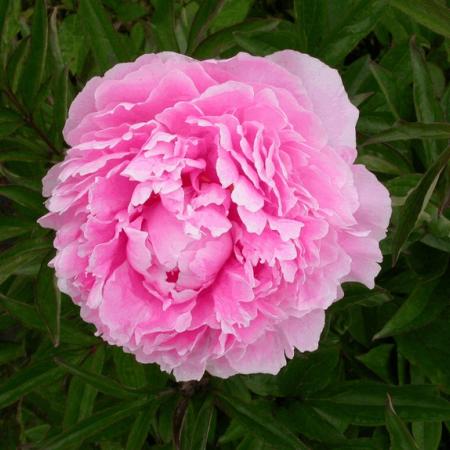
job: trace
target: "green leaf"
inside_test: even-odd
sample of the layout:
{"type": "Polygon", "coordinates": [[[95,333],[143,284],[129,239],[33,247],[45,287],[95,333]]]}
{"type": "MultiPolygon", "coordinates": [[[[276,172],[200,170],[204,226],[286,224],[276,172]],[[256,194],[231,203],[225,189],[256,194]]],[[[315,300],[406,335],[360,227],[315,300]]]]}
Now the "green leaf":
{"type": "Polygon", "coordinates": [[[28,56],[30,48],[30,39],[24,37],[20,42],[14,50],[12,54],[7,63],[6,72],[7,83],[13,93],[17,93],[19,86],[21,82],[22,74],[25,71],[26,67],[25,61],[28,56]]]}
{"type": "Polygon", "coordinates": [[[343,285],[344,291],[344,297],[340,300],[336,302],[330,307],[330,311],[334,312],[338,312],[354,306],[375,307],[392,300],[390,292],[378,286],[373,289],[369,289],[363,285],[358,283],[346,283],[343,285]]]}
{"type": "Polygon", "coordinates": [[[22,117],[14,111],[10,109],[6,108],[0,108],[0,137],[7,137],[13,133],[19,128],[24,125],[22,117]]]}
{"type": "Polygon", "coordinates": [[[37,329],[44,332],[46,331],[46,327],[34,306],[18,301],[0,293],[0,306],[10,314],[16,318],[21,322],[27,327],[37,329]]]}
{"type": "MultiPolygon", "coordinates": [[[[7,44],[6,33],[4,33],[7,23],[9,7],[10,0],[5,0],[0,3],[0,51],[2,59],[1,62],[3,66],[4,61],[4,57],[6,57],[6,52],[3,51],[4,45],[7,44]]],[[[3,77],[4,73],[1,70],[0,77],[3,77]]]]}
{"type": "Polygon", "coordinates": [[[173,51],[178,52],[179,50],[174,30],[175,29],[174,6],[174,0],[151,0],[152,4],[155,9],[151,19],[151,25],[154,33],[157,46],[160,51],[173,51]]]}
{"type": "Polygon", "coordinates": [[[450,347],[447,342],[450,342],[450,331],[448,327],[448,323],[450,319],[450,310],[447,308],[438,318],[425,327],[395,337],[399,353],[414,365],[418,367],[434,383],[446,387],[447,393],[450,388],[450,347]]]}
{"type": "Polygon", "coordinates": [[[412,430],[414,438],[418,445],[420,449],[433,450],[438,450],[441,442],[442,430],[442,426],[441,422],[431,422],[427,423],[417,422],[412,423],[412,430]]]}
{"type": "Polygon", "coordinates": [[[368,65],[371,71],[380,88],[386,99],[387,104],[394,117],[398,120],[401,118],[400,113],[401,104],[402,100],[399,94],[399,89],[397,85],[396,81],[393,75],[390,71],[383,67],[373,62],[368,65]]]}
{"type": "MultiPolygon", "coordinates": [[[[92,413],[98,390],[83,380],[85,379],[75,376],[71,379],[66,400],[63,421],[63,428],[66,429],[72,426],[78,422],[83,418],[89,417],[92,413]]],[[[105,356],[105,352],[103,347],[95,348],[95,352],[89,354],[86,359],[80,367],[95,373],[101,372],[103,368],[105,356]]],[[[65,369],[64,367],[60,366],[61,368],[65,369]]]]}
{"type": "Polygon", "coordinates": [[[254,0],[227,0],[219,14],[215,18],[210,25],[210,29],[213,33],[225,28],[232,26],[245,20],[254,2],[254,0]]]}
{"type": "Polygon", "coordinates": [[[31,239],[21,241],[0,254],[0,284],[7,280],[12,274],[25,273],[29,270],[34,274],[35,263],[42,258],[45,253],[47,253],[51,246],[50,242],[39,239],[31,239]]]}
{"type": "MultiPolygon", "coordinates": [[[[61,367],[62,367],[68,372],[83,379],[87,383],[92,386],[97,390],[105,394],[121,399],[130,399],[135,398],[138,393],[130,391],[130,388],[127,389],[116,382],[109,377],[101,375],[99,373],[91,372],[81,368],[72,365],[59,359],[56,359],[56,363],[61,367]]],[[[103,352],[103,347],[101,347],[96,351],[103,352]]]]}
{"type": "Polygon", "coordinates": [[[287,396],[292,396],[309,394],[323,389],[334,377],[340,357],[339,347],[335,345],[324,346],[315,352],[307,352],[296,355],[279,374],[277,378],[280,391],[287,396]]]}
{"type": "Polygon", "coordinates": [[[78,74],[82,71],[89,48],[86,34],[83,32],[84,28],[81,22],[84,20],[79,14],[72,14],[67,16],[59,27],[59,39],[61,50],[65,65],[69,67],[70,71],[74,74],[78,74]]]}
{"type": "Polygon", "coordinates": [[[410,433],[408,429],[401,419],[399,418],[394,409],[391,398],[388,393],[387,400],[385,416],[386,426],[389,432],[391,443],[391,450],[411,450],[415,449],[420,450],[410,433]]]}
{"type": "Polygon", "coordinates": [[[50,384],[54,383],[64,376],[64,369],[55,366],[52,362],[47,361],[43,361],[21,370],[8,379],[7,382],[0,386],[0,409],[2,409],[18,400],[23,396],[34,390],[50,384]]]}
{"type": "Polygon", "coordinates": [[[283,425],[268,414],[265,414],[258,406],[248,402],[244,402],[239,399],[218,392],[216,395],[218,406],[229,416],[236,419],[252,433],[257,437],[263,439],[269,444],[280,450],[284,449],[307,450],[307,446],[300,441],[293,433],[286,429],[283,425]]]}
{"type": "Polygon", "coordinates": [[[390,394],[395,404],[398,415],[403,419],[409,421],[419,421],[430,422],[446,420],[450,415],[450,403],[438,395],[438,391],[434,386],[424,385],[414,385],[394,386],[387,384],[360,380],[334,384],[326,390],[317,393],[304,401],[309,405],[327,417],[345,420],[352,424],[363,426],[378,426],[384,424],[385,395],[390,394]]]}
{"type": "Polygon", "coordinates": [[[388,383],[393,382],[390,368],[391,366],[391,357],[393,353],[394,345],[392,344],[385,344],[373,348],[368,352],[362,355],[355,357],[373,372],[377,375],[384,381],[388,383]]]}
{"type": "Polygon", "coordinates": [[[49,38],[50,45],[50,50],[55,66],[56,71],[59,72],[64,69],[64,61],[61,50],[59,41],[58,26],[57,20],[58,16],[58,8],[54,8],[50,18],[50,40],[49,38]]]}
{"type": "Polygon", "coordinates": [[[138,413],[136,418],[130,430],[128,437],[126,446],[126,450],[134,450],[143,448],[147,437],[156,411],[159,406],[159,402],[154,402],[146,407],[144,411],[138,413]]]}
{"type": "Polygon", "coordinates": [[[23,343],[19,344],[6,342],[1,342],[0,349],[0,364],[2,365],[21,357],[25,355],[25,349],[23,343]]]}
{"type": "Polygon", "coordinates": [[[7,185],[9,186],[0,186],[0,196],[7,198],[25,208],[27,208],[35,212],[39,215],[45,211],[43,207],[43,200],[40,194],[36,192],[25,187],[21,186],[7,185]]]}
{"type": "Polygon", "coordinates": [[[338,24],[331,33],[326,36],[323,41],[324,43],[317,54],[329,65],[335,65],[341,63],[343,60],[358,43],[362,39],[373,29],[388,4],[388,0],[373,0],[369,2],[365,0],[361,1],[353,2],[354,8],[343,8],[345,12],[345,19],[338,24]]]}
{"type": "Polygon", "coordinates": [[[102,73],[106,71],[118,62],[123,61],[127,59],[127,54],[122,41],[122,36],[116,32],[101,3],[100,0],[80,0],[79,5],[79,9],[80,21],[90,44],[91,49],[99,68],[102,73]]]}
{"type": "Polygon", "coordinates": [[[414,227],[420,214],[426,206],[433,192],[441,173],[447,165],[450,158],[450,147],[448,147],[427,171],[413,190],[408,194],[398,223],[393,235],[392,242],[393,263],[395,264],[402,249],[407,239],[414,227]]]}
{"type": "Polygon", "coordinates": [[[31,41],[30,50],[20,82],[21,88],[20,92],[25,104],[29,107],[33,106],[37,95],[44,79],[44,74],[47,54],[48,38],[48,29],[47,12],[45,0],[36,0],[33,11],[33,20],[31,30],[31,41]]]}
{"type": "Polygon", "coordinates": [[[47,266],[54,253],[55,252],[51,251],[41,264],[40,270],[38,274],[35,293],[35,300],[37,308],[47,327],[55,347],[59,346],[60,338],[60,326],[61,304],[61,295],[56,285],[54,270],[47,266]]]}
{"type": "MultiPolygon", "coordinates": [[[[421,51],[416,45],[414,37],[410,42],[410,51],[413,76],[413,90],[415,109],[418,121],[425,123],[431,123],[442,120],[443,118],[439,103],[434,95],[432,82],[425,59],[421,51]]],[[[443,147],[436,142],[432,141],[424,141],[424,154],[419,154],[425,166],[428,167],[438,158],[439,154],[443,147]]],[[[448,136],[443,138],[448,140],[448,136]]]]}
{"type": "MultiPolygon", "coordinates": [[[[79,399],[79,406],[78,421],[82,420],[91,416],[94,409],[95,403],[98,393],[98,386],[94,385],[91,383],[87,382],[86,378],[81,377],[86,383],[79,399]]],[[[106,355],[105,349],[103,345],[96,346],[94,352],[86,362],[82,370],[85,368],[87,373],[91,374],[94,377],[103,371],[106,355]]],[[[65,366],[57,361],[60,366],[67,370],[67,362],[65,366]]]]}
{"type": "Polygon", "coordinates": [[[190,443],[189,450],[206,450],[207,446],[209,432],[214,411],[214,407],[213,402],[211,398],[207,398],[204,402],[197,415],[194,426],[192,432],[192,439],[190,443]]]}
{"type": "Polygon", "coordinates": [[[140,363],[138,363],[133,355],[126,353],[120,348],[115,347],[112,351],[116,371],[119,381],[124,385],[138,389],[144,387],[147,383],[144,366],[140,363]]]}
{"type": "Polygon", "coordinates": [[[446,299],[450,293],[450,288],[445,289],[444,283],[438,284],[438,280],[432,280],[427,282],[419,283],[411,294],[394,315],[374,337],[374,339],[378,339],[403,333],[425,326],[439,315],[446,306],[446,299]]]}
{"type": "Polygon", "coordinates": [[[300,44],[299,46],[299,50],[312,53],[317,51],[319,41],[321,38],[316,31],[324,27],[326,12],[326,3],[320,0],[310,2],[302,0],[294,0],[294,11],[295,23],[298,31],[300,44]]]}
{"type": "Polygon", "coordinates": [[[111,407],[102,410],[81,421],[59,434],[40,444],[40,447],[49,450],[64,450],[73,444],[84,441],[89,438],[93,438],[97,436],[101,436],[104,430],[111,426],[120,422],[137,413],[151,403],[155,401],[155,396],[153,396],[130,402],[123,402],[111,407]]]}
{"type": "Polygon", "coordinates": [[[450,29],[449,25],[450,21],[450,10],[443,4],[441,4],[434,0],[391,0],[390,4],[404,13],[410,16],[414,20],[423,25],[431,30],[448,38],[450,38],[450,29]]]}
{"type": "MultiPolygon", "coordinates": [[[[32,305],[13,299],[1,293],[0,294],[0,306],[21,322],[28,328],[36,329],[45,333],[47,328],[36,308],[32,305]]],[[[61,342],[81,347],[98,344],[98,339],[93,336],[84,333],[75,325],[69,321],[61,319],[61,325],[60,338],[61,342]]]]}
{"type": "Polygon", "coordinates": [[[368,145],[378,143],[390,142],[417,139],[450,139],[450,124],[446,123],[415,123],[399,122],[391,128],[381,131],[379,134],[372,136],[365,141],[362,145],[368,145]]]}
{"type": "Polygon", "coordinates": [[[297,434],[301,434],[311,439],[324,443],[338,442],[344,440],[344,435],[331,423],[327,419],[321,415],[313,408],[301,402],[297,401],[291,403],[288,407],[280,409],[280,410],[277,416],[289,429],[297,434]]]}
{"type": "Polygon", "coordinates": [[[29,151],[28,149],[22,149],[0,149],[0,162],[16,161],[27,162],[41,162],[45,160],[45,156],[41,154],[29,151]]]}
{"type": "Polygon", "coordinates": [[[200,42],[204,39],[209,28],[214,19],[218,16],[224,5],[227,0],[203,0],[200,4],[199,8],[194,18],[189,35],[188,42],[187,54],[193,54],[200,42]]]}
{"type": "Polygon", "coordinates": [[[253,37],[253,33],[244,33],[237,32],[233,33],[234,39],[239,46],[246,51],[254,55],[259,56],[263,56],[271,54],[277,51],[278,49],[256,37],[257,36],[253,37]]]}
{"type": "Polygon", "coordinates": [[[20,219],[20,220],[16,217],[0,217],[0,241],[2,241],[25,234],[30,233],[32,229],[36,227],[36,223],[28,221],[25,219],[20,219]]]}
{"type": "Polygon", "coordinates": [[[53,140],[57,148],[59,149],[63,146],[62,137],[62,131],[67,117],[69,98],[69,88],[68,69],[64,67],[57,75],[53,89],[55,102],[53,109],[53,123],[52,128],[53,140]]]}
{"type": "Polygon", "coordinates": [[[267,33],[276,28],[280,21],[276,19],[250,19],[244,22],[221,30],[209,36],[201,42],[193,53],[193,57],[200,59],[212,58],[230,49],[234,44],[234,33],[246,33],[247,36],[257,33],[267,33]]]}

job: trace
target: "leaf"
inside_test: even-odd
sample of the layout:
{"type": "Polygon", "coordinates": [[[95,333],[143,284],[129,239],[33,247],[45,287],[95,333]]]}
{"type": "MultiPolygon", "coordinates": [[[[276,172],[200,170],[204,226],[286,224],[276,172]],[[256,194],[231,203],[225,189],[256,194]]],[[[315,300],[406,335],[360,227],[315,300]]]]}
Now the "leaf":
{"type": "Polygon", "coordinates": [[[345,420],[354,425],[367,426],[378,426],[384,424],[385,399],[387,394],[391,395],[395,404],[398,415],[403,419],[409,421],[419,421],[430,422],[446,420],[450,415],[450,403],[438,395],[437,389],[430,385],[414,385],[394,386],[387,384],[360,380],[337,383],[323,391],[316,393],[304,401],[320,413],[330,417],[345,420]]]}
{"type": "MultiPolygon", "coordinates": [[[[410,42],[410,50],[413,79],[413,94],[416,114],[418,121],[425,123],[431,123],[442,120],[443,116],[438,102],[434,95],[433,86],[426,62],[422,53],[416,45],[414,36],[410,42]]],[[[424,141],[424,154],[418,154],[425,166],[428,167],[438,158],[442,145],[438,146],[438,143],[434,141],[424,141]]]]}
{"type": "Polygon", "coordinates": [[[19,220],[17,217],[0,217],[0,241],[2,241],[25,234],[30,233],[32,229],[36,227],[36,223],[28,221],[24,219],[19,220]]]}
{"type": "Polygon", "coordinates": [[[0,409],[2,409],[18,400],[23,396],[34,390],[53,383],[63,377],[64,373],[63,369],[55,366],[52,362],[46,361],[42,361],[27,368],[23,369],[12,376],[5,383],[0,386],[0,409]]]}
{"type": "MultiPolygon", "coordinates": [[[[91,385],[86,383],[81,377],[75,376],[71,379],[66,400],[63,421],[63,428],[66,429],[75,424],[84,418],[89,417],[92,413],[98,390],[91,385]]],[[[80,367],[84,370],[88,370],[95,373],[101,372],[104,366],[105,354],[103,346],[95,349],[95,352],[91,352],[80,367]]],[[[60,366],[64,369],[66,367],[60,366]]]]}
{"type": "Polygon", "coordinates": [[[22,74],[26,68],[25,60],[28,56],[30,48],[30,39],[24,37],[20,42],[15,49],[9,59],[7,63],[6,72],[7,83],[13,93],[17,93],[21,80],[22,74]]]}
{"type": "Polygon", "coordinates": [[[386,99],[387,104],[394,117],[398,120],[401,118],[400,113],[401,104],[402,100],[399,95],[399,89],[397,85],[396,81],[393,75],[388,70],[381,66],[373,62],[368,65],[371,71],[380,88],[386,99]]]}
{"type": "Polygon", "coordinates": [[[245,20],[255,0],[227,0],[219,14],[215,18],[210,25],[210,29],[213,33],[225,28],[232,26],[245,20]]]}
{"type": "Polygon", "coordinates": [[[447,391],[450,389],[450,347],[447,342],[450,342],[450,331],[448,327],[448,323],[450,319],[450,311],[448,307],[439,317],[422,329],[399,335],[395,337],[399,353],[414,365],[418,367],[433,383],[445,386],[447,391]]]}
{"type": "Polygon", "coordinates": [[[203,0],[200,4],[199,8],[194,18],[189,35],[188,42],[187,54],[193,54],[197,47],[204,38],[212,22],[219,14],[227,0],[203,0]]]}
{"type": "Polygon", "coordinates": [[[45,253],[47,253],[51,246],[50,242],[37,239],[30,239],[21,241],[0,254],[0,285],[10,277],[12,274],[23,273],[31,269],[33,273],[34,271],[36,261],[41,259],[45,253]]]}
{"type": "Polygon", "coordinates": [[[416,139],[450,139],[450,124],[446,123],[421,123],[419,122],[415,123],[399,122],[392,127],[383,131],[376,135],[372,136],[365,141],[362,145],[366,146],[371,144],[416,139]]]}
{"type": "Polygon", "coordinates": [[[0,364],[3,365],[12,361],[25,355],[25,349],[23,343],[19,344],[6,342],[1,342],[0,349],[0,364]]]}
{"type": "Polygon", "coordinates": [[[277,416],[291,431],[305,436],[310,439],[325,443],[339,442],[340,440],[344,440],[344,435],[331,423],[324,417],[319,414],[315,409],[301,402],[297,401],[292,403],[285,408],[280,408],[279,412],[277,416]]]}
{"type": "Polygon", "coordinates": [[[119,381],[124,385],[134,388],[143,388],[147,383],[144,366],[140,363],[138,363],[133,355],[126,353],[120,348],[113,348],[113,357],[116,371],[119,381]]]}
{"type": "Polygon", "coordinates": [[[433,450],[438,450],[441,441],[442,433],[442,426],[441,422],[431,422],[427,423],[415,422],[412,425],[412,430],[414,438],[418,445],[420,449],[433,450]]]}
{"type": "Polygon", "coordinates": [[[404,13],[410,16],[414,20],[423,25],[431,30],[448,38],[450,38],[450,29],[449,25],[450,21],[450,12],[448,8],[434,0],[391,0],[390,4],[404,13]]]}
{"type": "Polygon", "coordinates": [[[0,137],[7,137],[13,133],[19,128],[24,125],[24,123],[21,116],[14,111],[10,109],[4,108],[0,108],[0,137]]]}
{"type": "Polygon", "coordinates": [[[285,392],[280,388],[277,378],[271,375],[262,373],[260,374],[256,373],[241,377],[248,389],[258,395],[263,396],[281,397],[285,396],[285,392]]]}
{"type": "Polygon", "coordinates": [[[52,56],[56,71],[59,72],[64,69],[64,61],[61,50],[59,41],[58,26],[57,20],[58,18],[58,8],[56,7],[53,11],[50,18],[50,37],[49,35],[50,51],[52,56]]]}
{"type": "Polygon", "coordinates": [[[138,413],[136,418],[130,430],[128,437],[126,446],[126,450],[134,450],[143,448],[149,432],[151,426],[151,422],[154,417],[156,411],[160,403],[154,402],[143,411],[138,413]]]}
{"type": "Polygon", "coordinates": [[[308,2],[303,0],[294,0],[294,11],[295,23],[298,31],[300,44],[299,46],[299,50],[311,53],[317,51],[320,38],[321,38],[316,31],[318,29],[324,28],[325,17],[327,12],[326,9],[327,4],[322,1],[318,0],[312,2],[308,2]]]}
{"type": "Polygon", "coordinates": [[[40,448],[44,448],[47,450],[65,450],[71,445],[85,440],[91,438],[102,435],[103,431],[109,427],[135,414],[151,403],[155,401],[155,396],[153,396],[129,402],[123,402],[111,407],[102,410],[94,414],[69,428],[65,431],[40,444],[40,448]]]}
{"type": "Polygon", "coordinates": [[[25,187],[21,186],[7,185],[9,186],[0,186],[0,196],[7,198],[25,208],[27,208],[35,212],[39,215],[44,212],[43,204],[43,200],[40,194],[36,192],[25,187]]]}
{"type": "Polygon", "coordinates": [[[367,367],[384,381],[388,383],[393,382],[390,368],[391,364],[391,357],[393,354],[394,344],[385,344],[373,348],[368,352],[362,355],[356,357],[356,359],[360,361],[367,367]]]}
{"type": "MultiPolygon", "coordinates": [[[[11,298],[1,293],[0,294],[0,306],[21,322],[28,328],[36,329],[43,332],[47,331],[46,325],[43,321],[40,315],[34,306],[11,298]]],[[[98,344],[98,339],[93,336],[84,333],[72,323],[61,318],[61,333],[60,338],[61,342],[80,347],[89,346],[98,344]]]]}
{"type": "Polygon", "coordinates": [[[307,450],[307,446],[300,441],[295,435],[284,427],[284,426],[269,415],[264,413],[261,409],[251,403],[242,401],[236,398],[217,392],[216,395],[218,406],[229,416],[236,419],[252,433],[257,437],[263,439],[269,444],[280,450],[284,449],[307,450]]]}
{"type": "Polygon", "coordinates": [[[192,432],[192,439],[190,443],[189,450],[206,450],[207,446],[209,432],[214,411],[214,407],[213,402],[211,398],[207,398],[204,402],[197,415],[194,426],[192,432]]]}
{"type": "Polygon", "coordinates": [[[239,46],[246,51],[254,55],[261,56],[272,54],[278,50],[277,48],[261,40],[260,38],[252,36],[252,33],[242,33],[237,32],[233,33],[234,39],[239,46]]]}
{"type": "Polygon", "coordinates": [[[392,252],[393,264],[395,264],[402,249],[407,239],[414,227],[420,214],[427,205],[437,183],[441,173],[447,165],[450,158],[450,147],[448,147],[427,171],[413,190],[408,194],[400,216],[399,221],[393,235],[392,242],[392,252]]]}
{"type": "Polygon", "coordinates": [[[362,39],[373,29],[388,4],[387,0],[373,0],[369,2],[364,1],[352,2],[356,5],[352,8],[346,8],[344,20],[337,24],[333,31],[323,39],[323,43],[318,53],[322,60],[331,65],[340,64],[347,55],[358,43],[362,39]]]}
{"type": "MultiPolygon", "coordinates": [[[[6,52],[3,51],[3,46],[7,43],[6,34],[4,31],[6,28],[8,16],[9,6],[10,0],[5,0],[0,3],[0,52],[2,56],[2,61],[1,59],[2,66],[4,62],[3,57],[4,55],[6,58],[6,52]]],[[[0,77],[4,77],[4,73],[1,70],[0,77]]]]}
{"type": "Polygon", "coordinates": [[[332,379],[338,364],[340,356],[339,348],[334,345],[328,347],[324,346],[316,352],[306,352],[295,356],[280,373],[277,378],[280,391],[287,396],[303,395],[312,393],[323,389],[332,379]]]}
{"type": "Polygon", "coordinates": [[[99,68],[102,73],[106,71],[118,62],[126,60],[127,56],[125,48],[122,41],[122,36],[117,33],[113,27],[100,1],[101,0],[79,0],[79,9],[80,21],[90,44],[91,49],[99,68]]]}
{"type": "Polygon", "coordinates": [[[175,29],[174,8],[174,0],[151,0],[152,4],[155,9],[151,19],[151,24],[157,44],[158,49],[161,51],[174,51],[178,53],[179,49],[174,30],[175,29]]]}
{"type": "Polygon", "coordinates": [[[57,74],[53,90],[55,102],[53,109],[53,121],[52,128],[53,140],[58,150],[63,146],[62,135],[62,131],[67,117],[69,98],[69,88],[68,69],[64,68],[57,74]]]}
{"type": "Polygon", "coordinates": [[[33,20],[31,30],[31,41],[30,50],[20,82],[21,87],[20,92],[25,104],[29,107],[33,106],[37,95],[43,81],[47,54],[48,40],[48,29],[47,12],[45,0],[36,0],[33,11],[33,20]]]}
{"type": "Polygon", "coordinates": [[[82,71],[89,48],[86,34],[83,32],[84,28],[81,22],[83,21],[79,14],[72,14],[65,17],[64,21],[59,25],[59,39],[61,50],[65,65],[68,67],[73,74],[78,74],[82,71]]]}
{"type": "Polygon", "coordinates": [[[330,311],[334,312],[338,312],[354,306],[375,307],[387,302],[392,299],[389,291],[378,286],[373,289],[369,289],[363,285],[358,283],[346,283],[343,285],[344,291],[344,297],[340,300],[336,302],[330,307],[330,311]]]}
{"type": "MultiPolygon", "coordinates": [[[[60,359],[55,359],[58,366],[62,367],[68,372],[83,379],[87,383],[92,386],[97,390],[105,394],[121,399],[134,399],[138,393],[132,392],[129,388],[127,389],[108,377],[99,374],[100,373],[91,372],[81,368],[73,366],[71,364],[60,359]]],[[[104,352],[104,350],[101,346],[97,351],[104,352]]]]}
{"type": "Polygon", "coordinates": [[[246,21],[221,30],[205,38],[198,46],[193,53],[193,57],[200,59],[212,58],[231,48],[234,44],[234,33],[246,33],[247,36],[258,32],[269,32],[276,28],[280,21],[276,19],[250,19],[246,21]]]}
{"type": "Polygon", "coordinates": [[[50,335],[55,347],[59,346],[60,338],[60,325],[61,303],[61,295],[56,285],[54,270],[48,267],[48,262],[53,256],[54,252],[52,250],[41,264],[40,270],[38,274],[35,292],[35,300],[37,308],[47,326],[50,335]]]}
{"type": "Polygon", "coordinates": [[[37,329],[44,332],[46,331],[45,323],[42,320],[34,306],[12,299],[4,294],[0,293],[0,306],[7,311],[13,316],[23,323],[26,327],[31,328],[37,329]]]}
{"type": "Polygon", "coordinates": [[[17,149],[19,150],[11,149],[0,149],[0,162],[16,161],[27,162],[41,162],[45,160],[45,156],[41,154],[35,153],[30,151],[26,149],[17,149]]]}
{"type": "Polygon", "coordinates": [[[445,288],[444,283],[438,284],[438,280],[432,280],[427,282],[419,283],[411,294],[394,315],[374,337],[374,339],[378,339],[399,334],[423,327],[433,320],[442,312],[446,305],[446,299],[450,293],[449,287],[445,288]]]}
{"type": "MultiPolygon", "coordinates": [[[[91,383],[87,382],[86,377],[82,380],[86,382],[81,393],[79,400],[79,404],[78,421],[82,420],[91,416],[94,409],[95,403],[98,393],[98,386],[96,386],[91,383]]],[[[85,368],[87,373],[91,373],[94,377],[102,372],[104,367],[106,352],[103,345],[96,346],[94,352],[86,362],[82,370],[85,368]]],[[[67,362],[65,368],[67,371],[67,362]]]]}
{"type": "Polygon", "coordinates": [[[387,394],[387,400],[385,416],[386,426],[389,432],[391,443],[391,450],[411,450],[415,449],[420,450],[410,433],[406,426],[396,413],[393,406],[391,397],[387,394]]]}

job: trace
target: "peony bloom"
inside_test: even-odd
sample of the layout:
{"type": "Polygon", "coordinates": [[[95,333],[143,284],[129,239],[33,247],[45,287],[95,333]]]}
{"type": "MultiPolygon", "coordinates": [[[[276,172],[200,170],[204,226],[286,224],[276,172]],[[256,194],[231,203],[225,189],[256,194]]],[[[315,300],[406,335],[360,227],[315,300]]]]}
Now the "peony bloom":
{"type": "Polygon", "coordinates": [[[324,322],[325,309],[342,296],[341,283],[352,280],[373,287],[382,257],[379,246],[388,225],[391,210],[388,192],[366,168],[355,163],[355,126],[359,111],[350,103],[338,73],[315,58],[293,51],[282,51],[263,58],[242,53],[228,60],[197,61],[174,53],[147,54],[133,62],[116,65],[103,76],[91,79],[72,104],[63,134],[70,147],[64,160],[51,169],[43,181],[49,213],[39,220],[42,226],[56,229],[54,266],[60,288],[80,306],[82,319],[94,324],[104,340],[134,354],[140,363],[157,363],[180,380],[200,379],[205,371],[219,377],[259,372],[276,374],[297,349],[302,352],[316,350],[324,322]]]}

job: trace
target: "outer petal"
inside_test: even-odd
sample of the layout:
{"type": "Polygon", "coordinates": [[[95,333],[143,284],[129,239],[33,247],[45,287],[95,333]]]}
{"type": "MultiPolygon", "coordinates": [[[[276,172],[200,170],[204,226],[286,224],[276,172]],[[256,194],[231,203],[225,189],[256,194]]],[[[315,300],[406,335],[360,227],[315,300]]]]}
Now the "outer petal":
{"type": "Polygon", "coordinates": [[[319,117],[328,133],[329,143],[336,147],[356,147],[356,136],[355,129],[359,113],[358,109],[352,105],[345,90],[339,73],[317,59],[305,54],[290,50],[284,50],[265,57],[283,67],[293,74],[299,77],[305,87],[312,102],[314,111],[319,117]]]}

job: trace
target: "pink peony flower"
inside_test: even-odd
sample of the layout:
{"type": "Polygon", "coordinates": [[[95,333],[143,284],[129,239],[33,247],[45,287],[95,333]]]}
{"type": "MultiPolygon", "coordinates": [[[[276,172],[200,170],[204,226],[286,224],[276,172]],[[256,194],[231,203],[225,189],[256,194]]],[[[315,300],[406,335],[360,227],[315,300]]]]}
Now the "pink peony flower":
{"type": "Polygon", "coordinates": [[[297,349],[303,352],[316,350],[324,322],[325,310],[342,295],[341,282],[354,281],[373,287],[382,257],[379,246],[388,225],[391,210],[388,192],[366,168],[355,163],[355,126],[359,111],[350,103],[338,73],[315,58],[293,51],[282,51],[263,58],[242,53],[228,60],[197,61],[174,53],[147,54],[133,62],[115,66],[102,77],[92,78],[72,104],[63,134],[70,147],[64,161],[53,167],[43,181],[49,213],[39,220],[42,226],[56,229],[56,256],[53,261],[60,288],[80,306],[82,319],[94,324],[104,340],[134,354],[140,363],[157,363],[180,380],[200,379],[205,371],[219,377],[259,372],[276,374],[297,349]]]}

